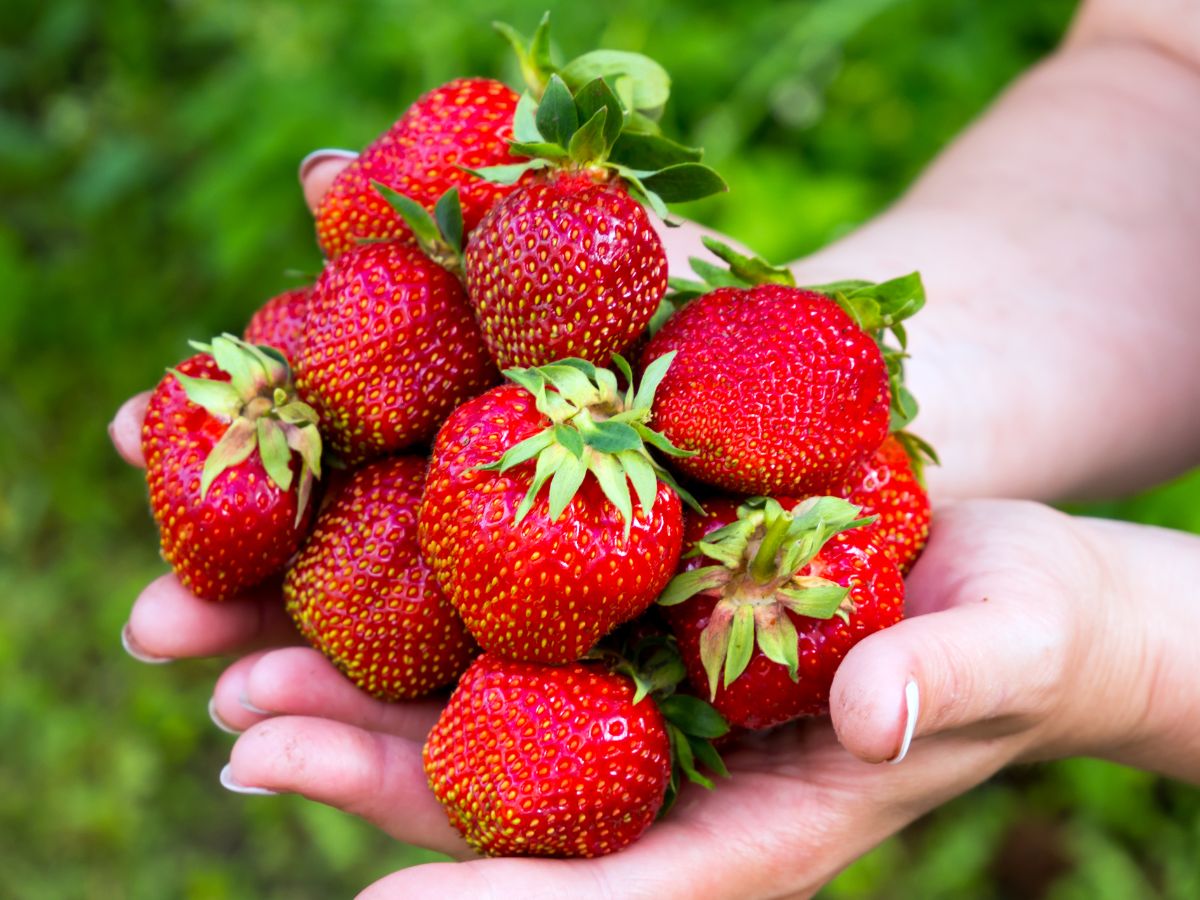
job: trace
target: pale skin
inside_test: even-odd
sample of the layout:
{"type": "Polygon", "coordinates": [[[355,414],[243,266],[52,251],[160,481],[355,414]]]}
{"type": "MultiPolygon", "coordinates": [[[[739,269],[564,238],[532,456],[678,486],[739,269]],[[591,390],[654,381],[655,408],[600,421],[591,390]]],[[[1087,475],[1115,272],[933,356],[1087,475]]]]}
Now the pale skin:
{"type": "MultiPolygon", "coordinates": [[[[628,850],[594,861],[474,860],[424,784],[419,749],[439,704],[381,704],[361,694],[315,652],[298,643],[276,595],[219,605],[201,603],[164,575],[137,598],[125,636],[132,653],[161,659],[247,653],[223,673],[214,691],[214,717],[237,732],[227,783],[234,788],[298,793],[364,817],[397,838],[471,861],[404,869],[368,887],[362,897],[653,897],[772,898],[809,896],[853,860],[918,817],[1012,762],[1091,754],[1200,784],[1200,672],[1193,639],[1200,630],[1200,539],[1155,528],[1069,517],[1030,500],[1123,493],[1158,481],[1200,460],[1200,389],[1194,344],[1200,309],[1195,256],[1200,210],[1200,6],[1187,0],[1099,1],[1085,5],[1061,50],[1014,85],[893,208],[847,238],[794,266],[802,284],[921,270],[932,300],[911,325],[910,385],[923,403],[917,431],[937,445],[944,464],[929,477],[938,508],[930,544],[908,581],[907,620],[862,642],[847,656],[834,682],[830,716],[744,742],[726,755],[733,776],[712,792],[688,790],[674,811],[628,850]]],[[[119,453],[141,466],[139,436],[145,394],[123,405],[111,428],[119,453]]],[[[346,158],[322,157],[307,166],[301,184],[314,207],[346,158]]],[[[673,271],[684,273],[687,255],[700,253],[698,228],[665,231],[673,271]]]]}

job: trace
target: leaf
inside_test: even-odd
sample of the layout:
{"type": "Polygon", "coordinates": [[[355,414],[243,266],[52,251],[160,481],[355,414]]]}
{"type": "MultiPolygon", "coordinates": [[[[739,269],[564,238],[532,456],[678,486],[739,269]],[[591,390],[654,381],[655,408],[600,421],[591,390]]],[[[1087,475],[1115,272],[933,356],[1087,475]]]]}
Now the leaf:
{"type": "Polygon", "coordinates": [[[625,451],[639,450],[642,446],[642,440],[638,433],[631,425],[616,421],[608,420],[595,423],[585,430],[581,427],[581,433],[585,444],[600,453],[607,454],[615,454],[625,451]]]}
{"type": "Polygon", "coordinates": [[[514,141],[518,143],[524,143],[535,144],[544,142],[544,137],[537,128],[536,117],[537,102],[529,92],[525,90],[519,99],[514,112],[512,129],[514,141]]]}
{"type": "Polygon", "coordinates": [[[565,148],[569,145],[571,138],[579,126],[578,116],[572,94],[562,79],[556,74],[551,75],[538,106],[535,119],[538,130],[548,142],[556,143],[565,148]]]}
{"type": "Polygon", "coordinates": [[[568,453],[554,474],[550,484],[549,497],[549,517],[551,521],[557,521],[576,494],[582,483],[587,472],[587,467],[581,459],[568,453]]]}
{"type": "Polygon", "coordinates": [[[771,283],[792,286],[796,285],[794,277],[789,269],[773,266],[761,258],[742,254],[730,246],[711,237],[704,235],[701,241],[707,249],[728,264],[730,271],[737,277],[750,284],[760,284],[771,283]]]}
{"type": "Polygon", "coordinates": [[[756,608],[754,615],[757,645],[766,657],[776,663],[787,667],[789,676],[793,682],[797,681],[799,661],[798,648],[798,636],[794,624],[780,605],[764,605],[756,608]]]}
{"type": "Polygon", "coordinates": [[[551,163],[545,159],[532,159],[525,162],[484,167],[473,169],[462,167],[463,171],[499,185],[513,185],[527,172],[548,167],[551,163]]]}
{"type": "Polygon", "coordinates": [[[575,91],[597,78],[612,78],[623,75],[628,76],[629,92],[632,109],[651,112],[659,110],[664,106],[670,96],[670,77],[664,68],[653,60],[641,54],[626,51],[610,50],[597,50],[582,55],[571,61],[559,71],[564,83],[575,91]]]}
{"type": "Polygon", "coordinates": [[[582,436],[577,429],[570,425],[555,425],[553,431],[554,439],[563,446],[576,458],[582,459],[585,447],[582,436]]]}
{"type": "Polygon", "coordinates": [[[527,492],[518,506],[514,516],[514,523],[519,524],[531,509],[542,487],[558,468],[563,458],[567,455],[565,449],[560,446],[552,446],[538,456],[534,476],[527,492]]]}
{"type": "Polygon", "coordinates": [[[570,158],[567,150],[557,144],[544,141],[530,142],[526,143],[513,141],[509,143],[509,150],[512,155],[532,157],[552,161],[562,161],[570,158]]]}
{"type": "Polygon", "coordinates": [[[728,603],[721,602],[716,605],[708,623],[700,635],[699,646],[702,665],[707,675],[710,694],[710,699],[715,698],[722,670],[725,666],[729,651],[733,610],[728,603]]]}
{"type": "Polygon", "coordinates": [[[456,255],[461,254],[464,230],[464,226],[459,193],[457,187],[452,187],[445,192],[435,204],[434,215],[438,230],[445,242],[456,255]]]}
{"type": "Polygon", "coordinates": [[[689,262],[693,271],[709,288],[730,287],[737,287],[741,288],[752,286],[754,282],[744,279],[727,268],[715,264],[707,260],[696,257],[690,257],[689,262]]]}
{"type": "Polygon", "coordinates": [[[688,736],[710,739],[722,737],[729,731],[729,725],[719,712],[702,699],[684,694],[673,694],[659,701],[659,707],[664,717],[688,736]]]}
{"type": "Polygon", "coordinates": [[[240,464],[250,456],[257,444],[257,430],[254,422],[249,419],[238,417],[210,452],[202,469],[200,491],[202,500],[206,495],[213,481],[226,470],[240,464]]]}
{"type": "Polygon", "coordinates": [[[605,80],[597,77],[575,92],[575,103],[581,121],[588,122],[602,109],[607,111],[602,132],[603,158],[607,158],[611,149],[621,133],[625,115],[621,102],[605,80]]]}
{"type": "Polygon", "coordinates": [[[715,170],[700,163],[686,162],[669,166],[640,179],[645,188],[653,192],[667,202],[680,202],[694,200],[728,191],[728,185],[715,170]]]}
{"type": "Polygon", "coordinates": [[[673,350],[654,359],[645,369],[632,405],[636,408],[643,409],[650,409],[656,392],[678,352],[673,350]]]}
{"type": "Polygon", "coordinates": [[[258,447],[261,460],[268,476],[282,491],[290,490],[293,476],[290,467],[290,451],[285,434],[279,423],[263,416],[256,421],[258,447]]]}
{"type": "Polygon", "coordinates": [[[482,471],[498,471],[502,473],[537,456],[554,442],[556,436],[553,428],[548,428],[522,441],[506,450],[499,459],[492,463],[477,467],[482,471]]]}
{"type": "Polygon", "coordinates": [[[728,687],[744,672],[752,656],[755,644],[755,623],[753,606],[741,605],[734,611],[729,636],[729,645],[725,660],[724,675],[724,683],[728,687]]]}
{"type": "Polygon", "coordinates": [[[698,162],[702,157],[702,150],[683,145],[657,134],[640,134],[626,130],[620,133],[613,144],[609,155],[609,159],[635,170],[656,171],[676,164],[688,162],[698,162]]]}
{"type": "Polygon", "coordinates": [[[694,756],[704,767],[721,777],[729,777],[729,772],[718,752],[708,740],[688,740],[694,756]]]}
{"type": "Polygon", "coordinates": [[[651,463],[643,454],[640,438],[638,438],[639,448],[617,452],[617,459],[633,486],[640,508],[648,515],[652,511],[656,501],[659,481],[651,463]]]}
{"type": "Polygon", "coordinates": [[[727,583],[730,577],[730,571],[723,566],[718,565],[698,568],[678,574],[673,577],[657,600],[659,606],[672,606],[682,602],[699,593],[717,588],[727,583]]]}
{"type": "Polygon", "coordinates": [[[630,423],[644,441],[667,455],[678,458],[685,458],[697,455],[698,451],[687,450],[677,447],[665,436],[640,422],[630,423]]]}
{"type": "Polygon", "coordinates": [[[711,781],[698,772],[694,763],[694,756],[690,742],[685,734],[675,726],[669,724],[667,728],[676,732],[672,744],[676,763],[688,780],[709,788],[713,786],[711,781]]]}
{"type": "Polygon", "coordinates": [[[175,369],[167,369],[169,373],[174,376],[183,389],[189,401],[201,407],[215,416],[231,420],[239,414],[242,406],[242,400],[232,383],[184,375],[175,369]]]}
{"type": "Polygon", "coordinates": [[[555,70],[550,53],[549,28],[549,12],[545,12],[532,38],[528,41],[518,32],[507,23],[496,21],[492,23],[494,29],[507,40],[517,57],[524,81],[535,94],[540,94],[544,87],[548,76],[555,70]]]}
{"type": "Polygon", "coordinates": [[[600,453],[592,454],[587,467],[595,475],[603,493],[618,511],[624,522],[624,537],[628,538],[632,525],[632,500],[626,475],[623,470],[613,457],[600,453]]]}
{"type": "Polygon", "coordinates": [[[605,140],[605,130],[608,113],[607,109],[601,108],[576,131],[571,138],[567,154],[573,162],[584,166],[601,162],[607,157],[607,146],[605,140]]]}
{"type": "Polygon", "coordinates": [[[251,397],[268,384],[269,375],[258,361],[256,357],[246,352],[234,342],[224,337],[216,337],[211,343],[211,355],[218,368],[230,376],[230,382],[241,397],[251,397]]]}
{"type": "Polygon", "coordinates": [[[829,619],[836,613],[848,595],[849,588],[829,582],[821,585],[814,585],[797,588],[779,588],[776,593],[779,599],[789,610],[798,615],[818,619],[829,619]]]}

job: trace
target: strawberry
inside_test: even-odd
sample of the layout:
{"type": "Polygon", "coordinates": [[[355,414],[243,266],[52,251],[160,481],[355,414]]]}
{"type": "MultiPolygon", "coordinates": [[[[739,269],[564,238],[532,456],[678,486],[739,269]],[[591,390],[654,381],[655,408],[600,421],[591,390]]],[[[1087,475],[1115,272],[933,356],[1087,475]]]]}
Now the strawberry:
{"type": "Polygon", "coordinates": [[[902,437],[890,436],[868,460],[857,468],[836,493],[861,509],[864,515],[877,516],[877,521],[870,528],[882,550],[892,557],[904,575],[909,571],[923,548],[929,533],[931,514],[929,498],[914,467],[912,454],[905,447],[902,437]]]}
{"type": "Polygon", "coordinates": [[[459,407],[438,433],[419,518],[420,547],[443,589],[484,651],[519,660],[558,664],[579,659],[608,631],[644,612],[667,583],[677,564],[682,533],[681,504],[672,478],[649,455],[646,444],[678,452],[645,425],[655,385],[671,361],[665,358],[645,374],[640,390],[618,393],[615,374],[575,359],[538,369],[505,371],[514,384],[502,385],[459,407]]]}
{"type": "Polygon", "coordinates": [[[360,688],[384,700],[417,698],[453,681],[467,666],[477,651],[458,615],[440,591],[417,549],[416,518],[427,466],[422,458],[401,456],[375,461],[355,471],[318,516],[313,532],[283,580],[287,608],[305,638],[331,660],[360,688]]]}
{"type": "Polygon", "coordinates": [[[272,298],[253,314],[242,336],[247,343],[273,347],[279,350],[290,363],[297,359],[300,340],[312,293],[311,285],[287,291],[272,298]]]}
{"type": "Polygon", "coordinates": [[[428,441],[454,407],[493,384],[497,378],[459,281],[413,245],[375,242],[347,251],[328,264],[316,284],[296,363],[297,386],[304,398],[318,411],[329,444],[350,463],[394,452],[428,441]]]}
{"type": "Polygon", "coordinates": [[[665,323],[643,352],[643,365],[670,351],[678,355],[658,393],[654,411],[656,424],[670,440],[695,454],[678,460],[679,469],[693,478],[738,493],[800,496],[827,492],[841,484],[878,449],[891,429],[901,428],[915,413],[915,404],[899,382],[899,352],[881,349],[881,331],[888,326],[904,336],[898,321],[924,302],[918,275],[842,291],[842,286],[829,286],[829,294],[795,287],[788,272],[774,269],[710,242],[734,262],[732,276],[746,286],[723,286],[695,298],[665,323]]]}
{"type": "Polygon", "coordinates": [[[206,600],[225,600],[279,572],[301,543],[311,512],[312,479],[318,476],[321,446],[314,411],[295,398],[287,365],[280,359],[227,334],[207,345],[193,344],[201,352],[172,369],[151,395],[141,435],[152,514],[160,529],[162,553],[185,587],[206,600]]]}
{"type": "Polygon", "coordinates": [[[513,162],[507,145],[518,95],[502,83],[490,79],[472,78],[452,81],[420,97],[392,127],[367,147],[334,181],[315,214],[318,241],[330,260],[351,249],[363,238],[410,238],[407,227],[371,185],[380,181],[432,211],[435,201],[451,188],[457,187],[461,194],[466,230],[471,230],[492,205],[512,188],[477,178],[463,171],[513,162]]]}
{"type": "Polygon", "coordinates": [[[424,745],[424,764],[429,784],[445,808],[451,823],[477,852],[489,855],[592,857],[614,852],[636,840],[671,801],[681,768],[689,779],[710,787],[713,783],[695,770],[694,758],[721,775],[726,771],[707,740],[725,733],[726,726],[710,707],[691,697],[672,695],[599,662],[576,662],[558,667],[516,662],[485,653],[469,667],[424,745]]]}
{"type": "Polygon", "coordinates": [[[863,525],[870,520],[856,519],[858,508],[836,497],[815,497],[801,502],[758,498],[738,507],[734,500],[708,501],[705,516],[688,516],[686,539],[691,559],[658,601],[665,607],[693,688],[710,696],[714,707],[735,727],[760,729],[827,711],[829,691],[837,667],[850,648],[865,637],[902,619],[904,586],[897,567],[863,525]],[[717,565],[701,565],[702,555],[718,561],[717,565]]]}

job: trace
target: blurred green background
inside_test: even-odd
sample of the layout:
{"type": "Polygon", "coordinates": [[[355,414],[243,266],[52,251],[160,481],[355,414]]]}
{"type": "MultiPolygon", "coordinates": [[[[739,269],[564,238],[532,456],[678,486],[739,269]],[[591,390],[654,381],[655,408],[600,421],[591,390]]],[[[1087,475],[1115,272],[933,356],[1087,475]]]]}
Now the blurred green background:
{"type": "MultiPolygon", "coordinates": [[[[219,661],[143,667],[122,655],[118,635],[139,587],[161,571],[140,475],[118,463],[105,436],[105,423],[125,396],[153,384],[193,338],[236,329],[266,297],[294,283],[287,270],[317,271],[320,261],[294,176],[299,157],[316,146],[361,147],[387,126],[417,94],[460,73],[517,78],[504,46],[487,25],[497,16],[531,30],[545,3],[333,2],[6,0],[0,12],[0,596],[0,898],[341,898],[400,866],[430,858],[338,813],[294,798],[241,798],[222,791],[215,780],[233,739],[213,728],[204,710],[219,661]]],[[[1015,75],[1053,47],[1073,9],[1066,0],[979,3],[974,0],[742,0],[738,4],[622,0],[604,4],[553,4],[558,42],[567,55],[598,45],[649,51],[673,72],[677,91],[667,114],[669,132],[706,146],[733,193],[687,210],[777,260],[819,247],[876,212],[1015,75]]],[[[1144,774],[1086,760],[1012,771],[934,814],[855,865],[827,891],[832,897],[1200,897],[1200,800],[1195,792],[1144,774]]],[[[1093,510],[1200,532],[1200,477],[1193,475],[1139,498],[1093,510]]]]}

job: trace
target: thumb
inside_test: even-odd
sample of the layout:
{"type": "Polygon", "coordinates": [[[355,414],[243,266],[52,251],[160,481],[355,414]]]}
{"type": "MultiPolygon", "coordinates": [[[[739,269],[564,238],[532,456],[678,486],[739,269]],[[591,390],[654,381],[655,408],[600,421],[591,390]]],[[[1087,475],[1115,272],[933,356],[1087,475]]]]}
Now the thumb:
{"type": "Polygon", "coordinates": [[[967,730],[980,737],[994,737],[1025,730],[1048,715],[1061,691],[1068,643],[1064,629],[1043,598],[1006,598],[1002,600],[983,599],[909,619],[868,637],[850,651],[835,676],[830,695],[831,718],[840,742],[854,755],[868,762],[900,761],[908,754],[911,740],[947,731],[967,730]]]}
{"type": "Polygon", "coordinates": [[[316,213],[325,195],[339,174],[357,158],[355,151],[326,148],[311,152],[301,161],[298,175],[306,203],[312,212],[316,213]]]}

